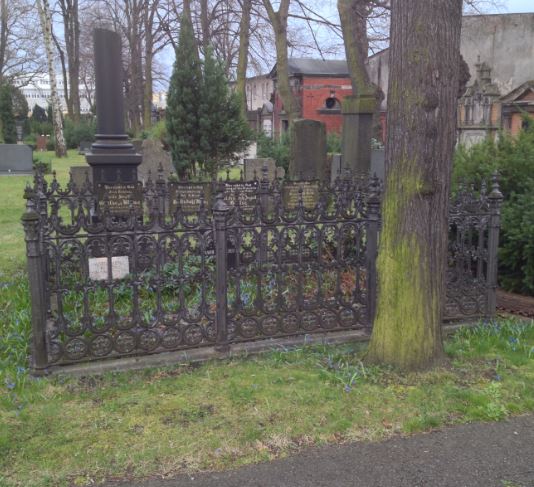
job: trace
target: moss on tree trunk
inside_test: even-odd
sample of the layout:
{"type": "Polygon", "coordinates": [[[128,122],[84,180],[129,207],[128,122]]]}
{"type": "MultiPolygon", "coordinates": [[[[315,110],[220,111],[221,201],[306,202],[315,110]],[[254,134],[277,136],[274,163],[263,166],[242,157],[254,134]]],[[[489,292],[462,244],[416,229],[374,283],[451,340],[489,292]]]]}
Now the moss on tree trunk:
{"type": "Polygon", "coordinates": [[[461,0],[413,0],[409,2],[394,0],[392,4],[392,24],[390,58],[390,81],[388,95],[388,131],[386,155],[386,186],[383,204],[383,228],[377,265],[379,289],[375,321],[367,358],[370,362],[390,364],[408,370],[427,368],[443,358],[441,323],[447,249],[447,217],[452,155],[455,142],[461,17],[461,0]]]}

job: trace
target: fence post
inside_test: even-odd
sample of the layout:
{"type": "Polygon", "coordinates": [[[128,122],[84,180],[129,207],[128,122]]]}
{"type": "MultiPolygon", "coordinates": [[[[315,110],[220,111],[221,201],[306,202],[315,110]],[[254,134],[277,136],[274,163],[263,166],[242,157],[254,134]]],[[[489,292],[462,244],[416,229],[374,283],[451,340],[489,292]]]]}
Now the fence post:
{"type": "Polygon", "coordinates": [[[32,337],[32,374],[37,376],[46,375],[48,366],[48,361],[46,341],[46,321],[47,311],[44,268],[44,256],[41,239],[41,222],[36,203],[39,199],[34,190],[28,187],[24,193],[27,200],[27,208],[21,219],[24,227],[25,235],[28,274],[31,303],[32,337]]]}
{"type": "Polygon", "coordinates": [[[367,282],[368,308],[368,325],[371,329],[375,317],[378,288],[377,285],[377,275],[376,264],[378,249],[378,234],[380,223],[380,187],[378,179],[375,174],[370,180],[367,202],[367,231],[366,254],[367,282]]]}
{"type": "Polygon", "coordinates": [[[496,295],[498,268],[498,253],[500,226],[500,212],[501,204],[503,200],[503,196],[500,190],[498,180],[498,175],[496,172],[492,178],[492,190],[488,196],[490,212],[488,234],[488,243],[487,282],[487,306],[486,313],[488,317],[494,316],[496,312],[496,295]]]}
{"type": "Polygon", "coordinates": [[[229,208],[224,200],[224,191],[221,187],[217,187],[215,201],[213,208],[213,213],[215,232],[216,287],[216,316],[215,320],[216,332],[216,349],[220,352],[227,352],[229,349],[227,319],[227,219],[229,208]]]}

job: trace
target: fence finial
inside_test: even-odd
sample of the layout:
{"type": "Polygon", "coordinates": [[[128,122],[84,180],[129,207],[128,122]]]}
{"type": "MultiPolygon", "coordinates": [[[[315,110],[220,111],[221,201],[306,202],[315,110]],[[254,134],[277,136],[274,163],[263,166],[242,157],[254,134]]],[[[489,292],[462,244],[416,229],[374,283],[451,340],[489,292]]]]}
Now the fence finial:
{"type": "Polygon", "coordinates": [[[488,197],[493,200],[498,201],[502,201],[503,199],[503,195],[501,191],[500,190],[499,179],[500,175],[499,175],[498,171],[495,171],[492,176],[492,189],[488,197]]]}

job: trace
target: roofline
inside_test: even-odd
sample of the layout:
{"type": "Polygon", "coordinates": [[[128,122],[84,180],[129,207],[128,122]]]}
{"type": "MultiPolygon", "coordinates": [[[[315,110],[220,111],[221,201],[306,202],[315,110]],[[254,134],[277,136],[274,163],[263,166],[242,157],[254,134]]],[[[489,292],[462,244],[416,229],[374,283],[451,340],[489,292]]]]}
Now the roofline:
{"type": "Polygon", "coordinates": [[[462,16],[463,18],[478,17],[500,16],[524,15],[534,15],[534,11],[532,12],[511,12],[501,13],[481,14],[467,14],[462,16]]]}

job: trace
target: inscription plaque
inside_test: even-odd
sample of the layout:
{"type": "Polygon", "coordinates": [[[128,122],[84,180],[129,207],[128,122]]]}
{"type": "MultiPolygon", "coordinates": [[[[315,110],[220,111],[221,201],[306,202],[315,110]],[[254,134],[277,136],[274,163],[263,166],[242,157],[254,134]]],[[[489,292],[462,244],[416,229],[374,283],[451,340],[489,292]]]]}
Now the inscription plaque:
{"type": "Polygon", "coordinates": [[[130,211],[130,204],[135,211],[142,211],[142,200],[143,198],[142,183],[138,182],[136,183],[122,183],[110,184],[102,183],[98,185],[98,196],[99,200],[102,204],[102,209],[106,208],[104,207],[107,198],[107,206],[112,214],[128,214],[130,211]]]}
{"type": "MultiPolygon", "coordinates": [[[[108,257],[100,257],[98,258],[89,258],[89,279],[96,281],[108,280],[109,276],[108,269],[108,257]]],[[[129,274],[129,256],[116,256],[111,258],[111,277],[113,280],[122,279],[129,274]]]]}
{"type": "Polygon", "coordinates": [[[228,182],[224,184],[224,199],[227,205],[231,207],[236,206],[236,194],[237,196],[237,200],[241,209],[248,210],[252,210],[256,205],[258,186],[258,181],[252,181],[248,182],[228,182]]]}
{"type": "Polygon", "coordinates": [[[197,213],[200,209],[202,197],[204,198],[204,204],[206,209],[209,209],[211,204],[211,196],[210,185],[202,183],[171,183],[169,186],[169,208],[171,213],[174,213],[179,205],[182,211],[186,213],[197,213]]]}
{"type": "Polygon", "coordinates": [[[303,181],[301,182],[289,182],[284,185],[283,192],[283,198],[284,204],[287,209],[293,209],[297,208],[302,194],[303,207],[307,209],[314,209],[317,203],[319,196],[319,185],[318,181],[303,181]]]}

